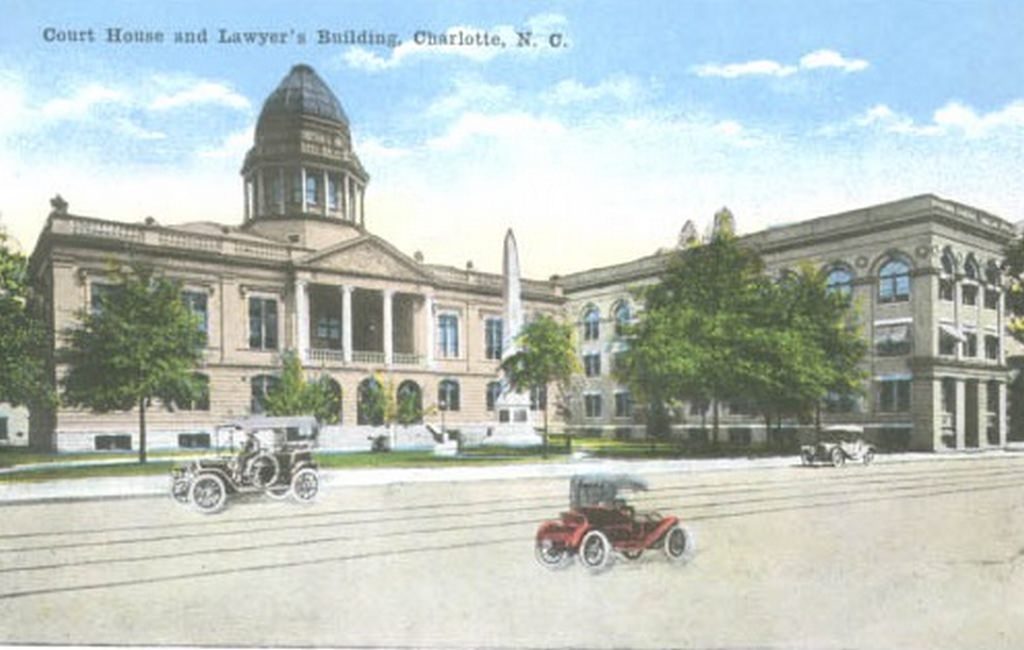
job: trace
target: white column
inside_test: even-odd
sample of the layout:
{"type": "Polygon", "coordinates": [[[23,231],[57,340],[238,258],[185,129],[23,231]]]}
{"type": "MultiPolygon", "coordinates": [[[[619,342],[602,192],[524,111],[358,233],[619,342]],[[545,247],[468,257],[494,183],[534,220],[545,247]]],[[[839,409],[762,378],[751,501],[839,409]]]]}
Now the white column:
{"type": "Polygon", "coordinates": [[[383,325],[382,329],[383,341],[383,347],[386,365],[391,365],[393,362],[393,304],[394,291],[386,288],[383,292],[383,325]]]}
{"type": "Polygon", "coordinates": [[[956,352],[955,357],[959,360],[963,358],[966,339],[962,327],[962,286],[961,282],[954,280],[954,315],[955,327],[964,339],[958,342],[956,346],[956,352]]]}
{"type": "Polygon", "coordinates": [[[1000,381],[998,384],[998,411],[997,415],[998,437],[998,443],[1000,447],[1006,447],[1008,434],[1007,427],[1008,422],[1007,413],[1007,383],[1000,381]]]}
{"type": "Polygon", "coordinates": [[[1005,293],[999,288],[999,292],[997,304],[997,327],[998,349],[997,361],[1001,365],[1005,365],[1005,353],[1004,349],[1005,327],[1004,297],[1005,293]]]}
{"type": "Polygon", "coordinates": [[[351,213],[351,205],[350,190],[351,180],[349,175],[345,174],[343,177],[342,189],[343,207],[343,218],[350,221],[352,220],[351,213]]]}
{"type": "Polygon", "coordinates": [[[278,215],[284,215],[286,210],[286,193],[287,193],[284,181],[284,170],[282,167],[278,167],[278,185],[279,189],[278,210],[278,215]]]}
{"type": "Polygon", "coordinates": [[[328,171],[324,169],[322,176],[322,189],[323,187],[322,214],[325,216],[329,215],[328,214],[329,197],[328,194],[330,188],[328,171]]]}
{"type": "Polygon", "coordinates": [[[434,364],[435,344],[435,326],[434,303],[433,296],[427,295],[425,298],[424,311],[426,331],[425,342],[425,357],[427,366],[431,368],[434,364]]]}
{"type": "Polygon", "coordinates": [[[296,333],[296,343],[298,350],[300,360],[304,363],[308,361],[309,355],[309,311],[308,286],[306,280],[296,280],[295,287],[296,333]]]}
{"type": "Polygon", "coordinates": [[[342,294],[342,338],[343,358],[345,363],[352,363],[352,302],[351,298],[352,294],[352,287],[348,285],[343,285],[340,287],[342,294]]]}
{"type": "Polygon", "coordinates": [[[301,211],[304,215],[308,209],[306,188],[307,184],[307,173],[305,168],[303,165],[300,169],[300,185],[301,207],[301,211]]]}
{"type": "Polygon", "coordinates": [[[966,409],[966,392],[965,381],[961,379],[955,379],[955,420],[954,424],[955,428],[956,449],[964,449],[966,445],[965,440],[966,409]]]}
{"type": "Polygon", "coordinates": [[[359,220],[360,226],[365,226],[364,195],[365,197],[365,186],[360,185],[358,189],[358,196],[359,220]]]}
{"type": "Polygon", "coordinates": [[[265,198],[266,189],[263,169],[262,168],[257,171],[256,178],[256,186],[255,190],[256,204],[256,212],[258,216],[264,216],[266,213],[266,196],[265,198]]]}

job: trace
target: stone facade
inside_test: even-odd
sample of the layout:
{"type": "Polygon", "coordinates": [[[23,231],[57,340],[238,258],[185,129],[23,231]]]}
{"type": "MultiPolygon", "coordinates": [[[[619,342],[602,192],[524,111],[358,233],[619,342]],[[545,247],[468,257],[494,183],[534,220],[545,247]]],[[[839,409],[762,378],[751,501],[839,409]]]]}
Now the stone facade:
{"type": "MultiPolygon", "coordinates": [[[[153,405],[148,418],[152,448],[203,445],[217,423],[260,411],[259,398],[280,370],[282,352],[295,350],[310,375],[328,374],[341,394],[340,427],[360,434],[359,387],[377,376],[419,393],[428,411],[444,402],[446,425],[455,428],[485,427],[496,420],[493,408],[501,352],[502,278],[498,275],[426,263],[420,255],[410,257],[369,231],[362,200],[370,179],[352,148],[348,119],[334,95],[308,66],[296,66],[263,105],[253,145],[242,168],[244,195],[241,226],[207,222],[165,226],[151,219],[132,225],[74,214],[58,199],[31,257],[31,271],[59,349],[63,333],[109,284],[111,264],[145,263],[182,282],[186,300],[204,321],[208,342],[201,369],[209,387],[207,398],[191,405],[153,405]]],[[[919,450],[1006,444],[1007,356],[1016,353],[1007,335],[998,263],[1002,248],[1015,234],[1011,225],[996,216],[928,195],[749,234],[743,240],[762,252],[771,272],[779,273],[805,260],[837,272],[835,279],[852,292],[873,350],[864,364],[871,381],[866,397],[846,412],[825,414],[827,421],[860,423],[875,436],[919,450]]],[[[573,382],[571,431],[602,435],[643,436],[642,410],[610,375],[624,342],[616,325],[637,318],[641,307],[634,288],[657,281],[672,251],[663,251],[645,258],[540,281],[522,280],[522,301],[527,320],[542,312],[577,322],[584,373],[573,382]]],[[[136,413],[98,414],[62,408],[33,414],[31,435],[34,446],[60,450],[136,448],[136,413]]],[[[723,435],[736,444],[758,444],[768,438],[764,426],[737,405],[723,415],[723,435]]],[[[689,403],[674,413],[673,434],[700,438],[707,414],[689,403]]],[[[694,238],[696,230],[688,223],[679,242],[694,238]]]]}

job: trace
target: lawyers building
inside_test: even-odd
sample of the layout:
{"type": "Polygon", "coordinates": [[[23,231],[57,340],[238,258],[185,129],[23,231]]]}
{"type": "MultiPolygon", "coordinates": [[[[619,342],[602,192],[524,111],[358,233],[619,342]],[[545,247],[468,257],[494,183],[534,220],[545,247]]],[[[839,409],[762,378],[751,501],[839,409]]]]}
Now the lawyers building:
{"type": "MultiPolygon", "coordinates": [[[[130,224],[76,213],[58,196],[31,258],[31,273],[59,347],[62,331],[111,288],[110,262],[148,264],[183,283],[185,301],[200,317],[209,339],[199,374],[207,387],[204,398],[188,404],[153,405],[147,416],[151,447],[208,447],[216,424],[262,411],[262,397],[275,383],[284,350],[295,350],[310,375],[327,374],[338,398],[340,423],[324,438],[325,447],[354,448],[365,443],[368,423],[364,397],[380,378],[427,409],[427,418],[475,436],[496,420],[500,358],[509,338],[503,327],[502,276],[429,263],[419,254],[409,255],[372,233],[373,217],[363,208],[370,177],[353,148],[348,117],[333,92],[309,66],[295,65],[263,104],[252,145],[242,164],[241,220],[167,225],[152,219],[130,224]]],[[[1007,333],[999,257],[1016,230],[1005,219],[945,199],[924,195],[746,235],[776,274],[807,259],[828,269],[832,289],[852,293],[872,347],[865,364],[869,381],[862,399],[835,398],[825,421],[862,424],[870,436],[895,446],[932,450],[1006,445],[1009,359],[1015,353],[1007,333]]],[[[671,247],[639,260],[520,282],[525,320],[545,313],[577,323],[582,373],[573,383],[570,420],[560,424],[582,435],[645,436],[643,409],[612,376],[615,354],[625,348],[621,325],[641,316],[632,289],[656,281],[672,252],[671,247]]],[[[136,413],[95,413],[64,407],[32,415],[30,437],[36,447],[63,450],[133,449],[138,445],[136,413]]],[[[764,444],[768,432],[739,401],[726,409],[720,441],[741,446],[764,444]]],[[[706,437],[704,404],[691,403],[674,410],[670,434],[695,441],[706,437]]],[[[532,409],[546,408],[544,395],[533,395],[532,409]]]]}

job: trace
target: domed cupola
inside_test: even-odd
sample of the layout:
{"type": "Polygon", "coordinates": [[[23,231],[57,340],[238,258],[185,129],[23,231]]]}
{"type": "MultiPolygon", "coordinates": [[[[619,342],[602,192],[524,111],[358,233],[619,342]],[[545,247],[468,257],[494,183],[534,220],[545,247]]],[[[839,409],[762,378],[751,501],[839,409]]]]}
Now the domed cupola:
{"type": "Polygon", "coordinates": [[[257,122],[254,145],[248,152],[241,172],[245,183],[245,223],[266,219],[315,218],[341,221],[361,228],[364,224],[363,198],[369,177],[352,148],[348,119],[340,102],[331,90],[309,65],[299,64],[294,67],[264,102],[257,122]]]}

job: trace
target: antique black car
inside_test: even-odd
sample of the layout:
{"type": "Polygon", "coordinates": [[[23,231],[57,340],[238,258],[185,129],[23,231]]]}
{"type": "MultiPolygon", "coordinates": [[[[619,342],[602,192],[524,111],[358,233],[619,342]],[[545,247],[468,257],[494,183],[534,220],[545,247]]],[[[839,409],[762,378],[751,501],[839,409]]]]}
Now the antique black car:
{"type": "Polygon", "coordinates": [[[829,464],[835,467],[842,467],[847,461],[860,462],[867,466],[874,460],[876,451],[874,446],[864,440],[863,428],[859,426],[845,425],[827,426],[821,430],[814,444],[802,445],[801,450],[801,460],[804,465],[812,465],[820,463],[829,464]]]}
{"type": "Polygon", "coordinates": [[[647,489],[646,482],[636,477],[618,474],[577,475],[570,481],[570,510],[562,513],[559,519],[542,523],[535,536],[535,555],[541,565],[552,570],[569,566],[576,558],[591,572],[600,572],[611,566],[616,554],[627,560],[638,560],[647,549],[660,549],[671,562],[684,563],[691,558],[695,550],[695,539],[691,531],[684,526],[678,517],[650,512],[638,513],[622,498],[624,493],[647,489]]]}
{"type": "Polygon", "coordinates": [[[261,494],[280,499],[290,496],[300,502],[310,502],[320,490],[318,467],[312,455],[318,433],[317,421],[311,417],[255,417],[231,422],[216,429],[218,446],[225,441],[227,453],[194,460],[173,469],[171,492],[173,498],[181,504],[190,504],[200,512],[209,514],[221,511],[231,496],[246,494],[261,494]]]}

